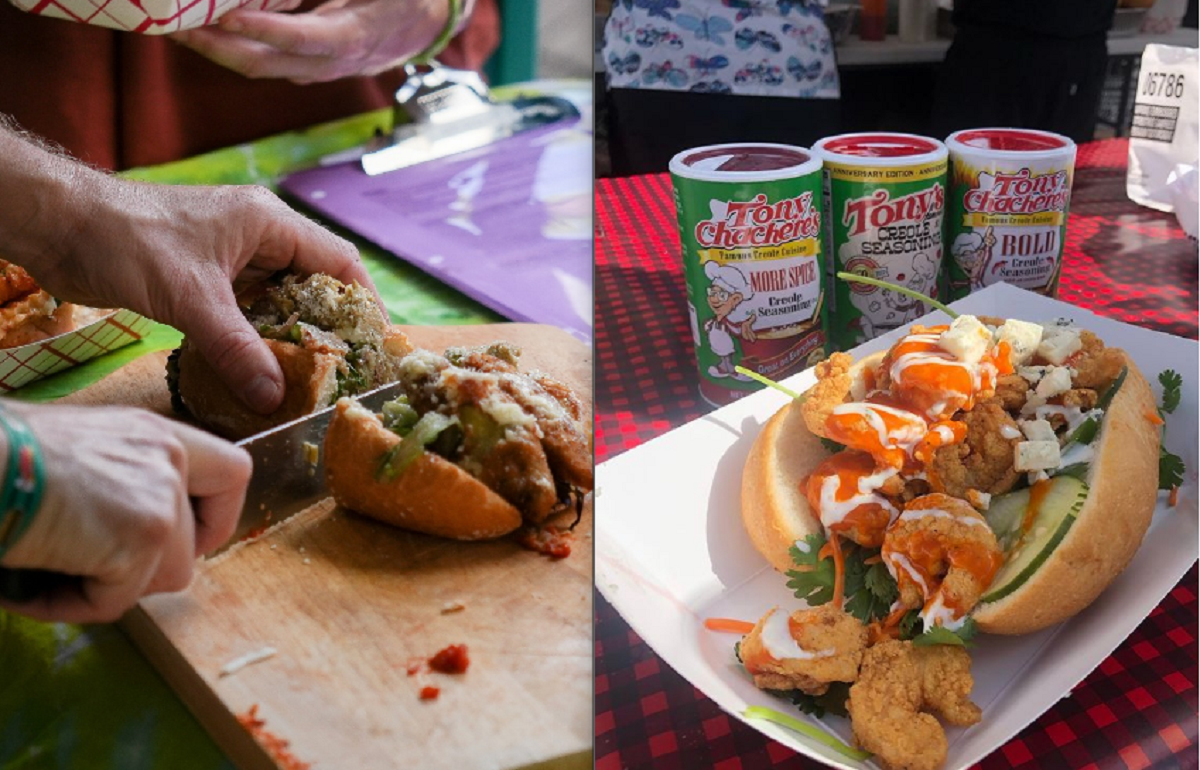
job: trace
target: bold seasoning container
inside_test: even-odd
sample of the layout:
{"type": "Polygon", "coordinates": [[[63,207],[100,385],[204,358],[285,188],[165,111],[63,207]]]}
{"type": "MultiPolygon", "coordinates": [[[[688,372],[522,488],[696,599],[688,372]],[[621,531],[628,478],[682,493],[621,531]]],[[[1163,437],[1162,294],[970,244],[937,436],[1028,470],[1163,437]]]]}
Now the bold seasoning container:
{"type": "Polygon", "coordinates": [[[832,350],[846,350],[918,318],[929,311],[924,303],[895,291],[866,284],[836,280],[833,274],[841,270],[906,287],[926,296],[938,299],[943,252],[943,222],[946,194],[948,155],[945,145],[934,139],[899,133],[862,133],[829,137],[818,142],[813,149],[823,162],[830,295],[829,334],[832,350]]]}
{"type": "Polygon", "coordinates": [[[1057,295],[1076,150],[1073,140],[1053,133],[1023,129],[989,128],[958,131],[946,140],[951,158],[949,221],[947,229],[949,292],[950,299],[956,299],[1000,281],[1053,297],[1057,295]]]}
{"type": "Polygon", "coordinates": [[[784,145],[750,143],[703,146],[679,153],[670,162],[686,277],[691,325],[701,378],[701,395],[713,405],[727,404],[762,386],[734,369],[739,365],[777,381],[814,363],[826,356],[826,339],[823,324],[823,288],[820,160],[806,149],[784,145]]]}

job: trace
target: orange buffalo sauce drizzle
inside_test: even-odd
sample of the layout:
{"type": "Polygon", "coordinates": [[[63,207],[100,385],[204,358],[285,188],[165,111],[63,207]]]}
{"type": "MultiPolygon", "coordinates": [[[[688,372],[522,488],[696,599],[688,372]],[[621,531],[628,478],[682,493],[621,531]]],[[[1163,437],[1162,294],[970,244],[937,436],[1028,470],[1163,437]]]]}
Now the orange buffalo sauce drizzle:
{"type": "Polygon", "coordinates": [[[1021,540],[1025,538],[1032,528],[1040,512],[1051,485],[1049,479],[1037,481],[1030,489],[1030,499],[1021,526],[1021,540]]]}

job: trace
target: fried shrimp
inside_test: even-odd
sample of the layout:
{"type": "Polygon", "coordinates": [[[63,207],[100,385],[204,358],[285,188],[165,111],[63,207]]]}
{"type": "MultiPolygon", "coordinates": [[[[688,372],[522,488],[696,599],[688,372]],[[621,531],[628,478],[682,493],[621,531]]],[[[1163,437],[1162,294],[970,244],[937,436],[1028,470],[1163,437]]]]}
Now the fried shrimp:
{"type": "Polygon", "coordinates": [[[965,501],[936,492],[911,501],[886,533],[880,555],[898,585],[901,603],[906,607],[920,609],[926,631],[939,623],[952,630],[959,627],[991,582],[1003,561],[1003,554],[992,531],[983,518],[965,501]]]}
{"type": "Polygon", "coordinates": [[[828,438],[825,426],[828,418],[833,409],[847,400],[852,388],[852,377],[850,373],[854,358],[845,353],[833,353],[827,360],[820,363],[815,367],[817,382],[807,393],[806,398],[801,408],[806,426],[812,434],[828,438]]]}
{"type": "Polygon", "coordinates": [[[867,638],[866,628],[855,618],[829,603],[815,608],[799,610],[788,615],[776,609],[770,610],[743,639],[740,645],[740,655],[747,672],[752,675],[755,685],[764,690],[799,690],[818,696],[827,691],[831,682],[853,682],[858,672],[867,638]]]}
{"type": "Polygon", "coordinates": [[[1022,476],[1014,468],[1014,445],[1023,438],[1017,424],[997,400],[989,400],[977,405],[973,410],[963,413],[961,422],[966,426],[965,443],[938,448],[934,453],[928,476],[932,490],[958,498],[965,498],[968,489],[973,489],[995,495],[1010,491],[1022,476]]]}
{"type": "Polygon", "coordinates": [[[857,681],[850,689],[847,705],[855,744],[871,752],[886,770],[937,770],[946,760],[947,744],[945,733],[935,714],[951,724],[963,726],[978,723],[981,713],[968,697],[973,685],[968,654],[962,648],[939,645],[927,648],[915,648],[912,643],[888,640],[866,650],[857,681]]]}

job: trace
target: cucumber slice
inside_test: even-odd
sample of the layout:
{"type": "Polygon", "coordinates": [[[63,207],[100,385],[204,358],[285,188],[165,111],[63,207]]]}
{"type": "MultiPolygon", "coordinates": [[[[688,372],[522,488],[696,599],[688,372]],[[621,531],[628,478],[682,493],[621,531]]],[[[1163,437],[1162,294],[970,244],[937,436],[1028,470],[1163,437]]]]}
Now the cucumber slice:
{"type": "Polygon", "coordinates": [[[1007,554],[1011,549],[1020,535],[1020,529],[1029,501],[1031,491],[1027,488],[994,497],[991,501],[988,509],[983,515],[996,536],[1003,551],[1007,554]]]}
{"type": "MultiPolygon", "coordinates": [[[[1015,528],[1006,529],[1012,550],[1006,550],[1006,561],[994,579],[988,593],[982,597],[981,602],[994,602],[1006,597],[1026,582],[1037,570],[1066,535],[1087,498],[1088,488],[1084,482],[1072,476],[1057,476],[1044,483],[1050,485],[1041,500],[1031,525],[1024,538],[1019,537],[1022,523],[1032,496],[1032,490],[1028,489],[1006,495],[993,502],[991,508],[996,508],[999,502],[1001,511],[995,515],[997,519],[1015,518],[1015,528]],[[1015,515],[1012,509],[1019,508],[1015,515]],[[1016,498],[1010,503],[1007,499],[1016,498]]],[[[1006,536],[998,534],[998,539],[1003,541],[1006,536]]],[[[990,524],[993,512],[988,510],[990,524]]]]}

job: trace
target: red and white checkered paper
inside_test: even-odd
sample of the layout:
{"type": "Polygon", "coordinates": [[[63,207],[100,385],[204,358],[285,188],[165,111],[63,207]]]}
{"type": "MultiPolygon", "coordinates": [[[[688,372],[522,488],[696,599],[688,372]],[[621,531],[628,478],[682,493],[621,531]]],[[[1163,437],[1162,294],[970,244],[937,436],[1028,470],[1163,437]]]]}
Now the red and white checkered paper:
{"type": "Polygon", "coordinates": [[[130,310],[120,310],[112,312],[85,326],[60,335],[14,348],[0,350],[0,392],[10,392],[27,384],[140,340],[147,334],[153,322],[130,310]]]}
{"type": "Polygon", "coordinates": [[[165,34],[204,26],[215,22],[224,14],[234,9],[275,10],[293,8],[297,3],[293,0],[9,0],[13,5],[22,10],[33,14],[144,34],[165,34]]]}

